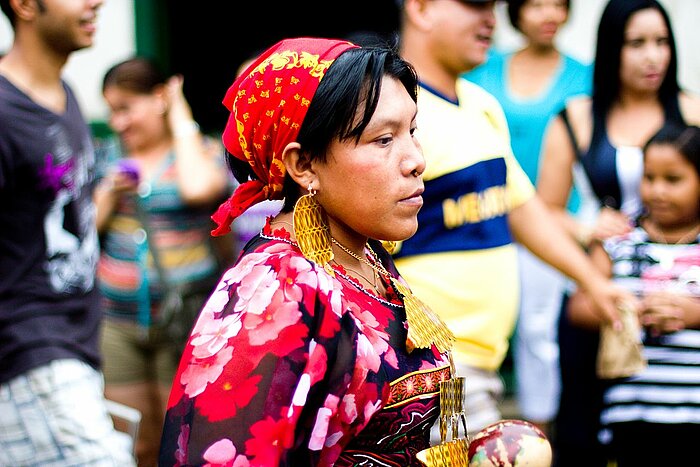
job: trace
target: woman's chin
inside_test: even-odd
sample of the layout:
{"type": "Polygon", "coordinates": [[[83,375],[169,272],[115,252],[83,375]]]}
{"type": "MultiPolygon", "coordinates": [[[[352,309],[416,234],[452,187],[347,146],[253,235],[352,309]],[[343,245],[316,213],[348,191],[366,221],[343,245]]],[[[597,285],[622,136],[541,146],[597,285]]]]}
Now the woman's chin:
{"type": "Polygon", "coordinates": [[[383,237],[380,239],[390,241],[403,241],[408,239],[414,235],[417,232],[418,226],[417,218],[415,221],[409,222],[398,223],[392,227],[396,227],[394,228],[383,237]]]}

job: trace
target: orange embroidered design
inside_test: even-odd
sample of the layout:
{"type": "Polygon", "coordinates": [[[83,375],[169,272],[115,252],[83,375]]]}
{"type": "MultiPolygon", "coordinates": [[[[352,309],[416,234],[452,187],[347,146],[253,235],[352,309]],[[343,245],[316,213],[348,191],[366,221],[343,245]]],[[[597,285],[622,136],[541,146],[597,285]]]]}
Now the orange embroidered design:
{"type": "Polygon", "coordinates": [[[446,367],[423,370],[407,374],[401,378],[390,383],[390,393],[385,408],[388,408],[404,404],[414,399],[439,394],[439,382],[450,378],[450,370],[448,365],[446,367]]]}

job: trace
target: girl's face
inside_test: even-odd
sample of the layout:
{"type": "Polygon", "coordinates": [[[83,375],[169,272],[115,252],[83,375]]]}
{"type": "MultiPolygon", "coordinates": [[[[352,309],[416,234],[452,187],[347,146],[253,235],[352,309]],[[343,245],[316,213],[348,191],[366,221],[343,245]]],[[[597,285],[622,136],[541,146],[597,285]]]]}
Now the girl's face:
{"type": "Polygon", "coordinates": [[[661,13],[655,9],[649,8],[638,11],[631,16],[625,29],[623,46],[621,52],[621,62],[620,77],[622,88],[635,93],[657,93],[665,77],[671,58],[671,48],[669,42],[669,32],[661,13]]]}
{"type": "Polygon", "coordinates": [[[553,47],[555,37],[560,27],[567,21],[568,15],[568,9],[564,0],[529,0],[523,4],[519,14],[518,26],[520,30],[530,43],[536,46],[547,47],[553,47]]]}
{"type": "Polygon", "coordinates": [[[683,157],[673,146],[665,144],[651,144],[645,153],[643,177],[640,186],[641,199],[647,209],[649,216],[658,226],[672,228],[695,223],[700,215],[700,177],[692,164],[683,157]]]}
{"type": "Polygon", "coordinates": [[[422,194],[424,186],[421,175],[425,169],[425,161],[414,133],[416,129],[416,105],[403,86],[398,80],[385,77],[382,82],[381,92],[376,110],[357,143],[352,139],[345,141],[334,141],[331,145],[325,162],[313,161],[312,166],[318,178],[317,198],[328,214],[332,235],[342,243],[344,239],[354,239],[361,236],[389,240],[403,240],[414,234],[417,229],[417,214],[423,203],[422,194]]]}

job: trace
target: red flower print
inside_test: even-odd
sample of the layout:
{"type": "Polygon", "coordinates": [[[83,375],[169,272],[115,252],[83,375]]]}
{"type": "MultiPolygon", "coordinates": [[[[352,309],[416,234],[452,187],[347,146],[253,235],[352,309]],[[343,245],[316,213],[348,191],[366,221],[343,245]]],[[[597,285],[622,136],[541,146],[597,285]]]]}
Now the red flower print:
{"type": "Polygon", "coordinates": [[[328,356],[324,347],[319,345],[313,340],[310,347],[309,365],[305,372],[310,375],[311,385],[315,384],[323,378],[327,370],[328,356]]]}
{"type": "Polygon", "coordinates": [[[264,419],[254,424],[251,428],[252,438],[246,442],[246,451],[251,459],[251,464],[257,466],[271,466],[279,464],[279,458],[283,450],[290,448],[293,438],[293,429],[285,418],[276,421],[269,416],[264,419]]]}
{"type": "Polygon", "coordinates": [[[258,375],[254,375],[244,380],[229,378],[225,375],[213,384],[209,385],[206,391],[197,397],[195,404],[200,413],[212,422],[223,420],[235,416],[237,412],[240,408],[245,407],[258,392],[258,385],[263,376],[258,375]]]}

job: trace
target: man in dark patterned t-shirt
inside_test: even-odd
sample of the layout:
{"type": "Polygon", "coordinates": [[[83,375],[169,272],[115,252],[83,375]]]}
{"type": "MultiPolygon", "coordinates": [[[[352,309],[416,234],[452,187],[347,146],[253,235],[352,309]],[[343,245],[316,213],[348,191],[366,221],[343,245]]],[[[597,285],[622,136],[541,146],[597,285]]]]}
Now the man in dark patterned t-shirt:
{"type": "Polygon", "coordinates": [[[98,244],[92,198],[94,155],[90,132],[71,89],[61,78],[63,68],[71,53],[92,45],[97,11],[103,0],[36,0],[30,1],[0,0],[0,6],[12,25],[15,37],[12,46],[0,62],[0,363],[0,465],[114,465],[133,466],[133,458],[127,446],[120,441],[106,407],[97,341],[101,317],[94,283],[98,244]]]}

